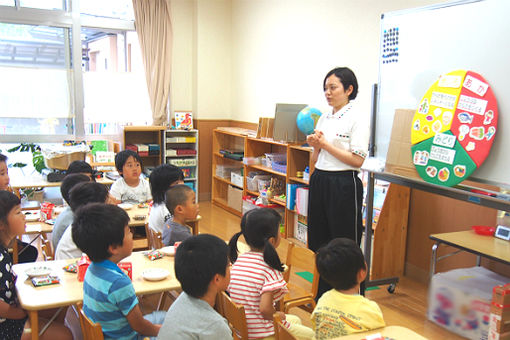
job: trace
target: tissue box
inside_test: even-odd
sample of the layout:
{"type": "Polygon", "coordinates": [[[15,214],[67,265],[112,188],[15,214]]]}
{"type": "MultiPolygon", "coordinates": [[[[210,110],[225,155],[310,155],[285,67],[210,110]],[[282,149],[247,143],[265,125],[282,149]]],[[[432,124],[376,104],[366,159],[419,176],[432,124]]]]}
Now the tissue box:
{"type": "Polygon", "coordinates": [[[470,339],[487,339],[489,331],[489,318],[491,306],[492,290],[494,286],[505,284],[510,281],[510,279],[497,274],[483,267],[468,268],[456,269],[448,272],[435,274],[432,279],[429,289],[428,319],[433,322],[453,332],[470,339]]]}

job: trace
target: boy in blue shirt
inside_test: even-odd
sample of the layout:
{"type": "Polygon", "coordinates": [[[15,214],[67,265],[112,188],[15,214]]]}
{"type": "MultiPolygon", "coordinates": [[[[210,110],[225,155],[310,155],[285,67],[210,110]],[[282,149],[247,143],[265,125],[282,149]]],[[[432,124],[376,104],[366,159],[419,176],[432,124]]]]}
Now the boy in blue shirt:
{"type": "Polygon", "coordinates": [[[140,335],[156,337],[158,333],[165,314],[164,312],[156,312],[144,317],[141,311],[131,280],[117,265],[121,260],[131,255],[133,246],[133,237],[128,225],[129,217],[126,212],[117,206],[99,203],[92,203],[78,209],[76,213],[72,228],[73,240],[80,249],[88,255],[92,262],[87,270],[84,281],[84,291],[83,308],[85,313],[92,321],[101,325],[105,339],[135,339],[140,335]]]}

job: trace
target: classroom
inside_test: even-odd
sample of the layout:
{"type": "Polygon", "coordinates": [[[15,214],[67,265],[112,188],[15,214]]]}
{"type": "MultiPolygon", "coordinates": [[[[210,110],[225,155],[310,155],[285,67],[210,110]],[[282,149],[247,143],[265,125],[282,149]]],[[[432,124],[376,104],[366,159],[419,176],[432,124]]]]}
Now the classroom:
{"type": "MultiPolygon", "coordinates": [[[[127,213],[133,238],[132,254],[126,259],[134,293],[143,314],[171,311],[189,294],[173,269],[178,229],[191,238],[211,233],[228,243],[241,229],[241,217],[265,207],[279,213],[277,252],[289,294],[271,305],[271,311],[294,315],[320,339],[510,339],[510,270],[510,181],[506,154],[505,113],[507,80],[499,65],[510,51],[507,41],[491,32],[509,27],[502,15],[509,6],[504,0],[456,1],[424,0],[315,0],[0,0],[0,155],[0,183],[8,168],[8,188],[19,198],[27,227],[5,246],[3,230],[9,226],[0,215],[0,249],[12,255],[18,301],[28,320],[22,338],[41,339],[72,333],[73,339],[87,339],[85,314],[93,315],[79,278],[90,264],[75,243],[73,227],[54,239],[58,216],[65,210],[72,220],[87,204],[115,203],[127,213]],[[365,275],[355,290],[375,304],[384,321],[384,327],[349,326],[349,333],[319,333],[319,297],[334,286],[315,262],[325,245],[336,237],[350,238],[359,245],[366,261],[365,275]],[[175,183],[183,193],[191,187],[193,211],[171,217],[169,193],[175,183]],[[90,173],[101,186],[78,184],[86,198],[75,199],[63,181],[71,172],[90,173]],[[127,167],[141,165],[132,180],[149,196],[125,198],[121,185],[132,188],[127,167]],[[50,270],[44,278],[58,278],[38,288],[27,271],[36,268],[50,270]],[[181,176],[168,183],[157,175],[177,168],[181,176]],[[71,171],[71,161],[84,161],[88,170],[71,171]],[[313,127],[305,132],[303,119],[312,117],[313,127]],[[331,143],[315,129],[336,135],[331,143]],[[461,153],[471,161],[467,166],[458,164],[461,153]],[[63,239],[71,251],[56,248],[63,239]],[[462,87],[461,100],[455,101],[454,92],[462,87]],[[35,262],[22,263],[34,251],[35,262]],[[161,227],[152,228],[155,218],[162,220],[161,227]],[[62,301],[51,301],[50,294],[62,296],[62,301]],[[475,22],[490,32],[478,33],[475,22]],[[344,229],[328,230],[329,222],[344,229]],[[74,312],[74,328],[67,322],[74,312]],[[482,52],[497,48],[500,54],[482,52]],[[338,123],[349,119],[349,128],[338,123]],[[462,109],[462,114],[445,111],[462,109]]],[[[237,268],[233,262],[230,296],[217,294],[215,309],[239,338],[284,338],[291,321],[265,320],[270,333],[256,337],[245,318],[246,336],[223,307],[236,299],[237,268]]],[[[237,244],[241,253],[254,248],[243,233],[237,244]]],[[[0,338],[4,338],[2,325],[4,297],[0,291],[0,338]]],[[[109,338],[107,326],[97,322],[100,335],[109,338]]],[[[291,338],[310,338],[294,332],[291,338]]]]}

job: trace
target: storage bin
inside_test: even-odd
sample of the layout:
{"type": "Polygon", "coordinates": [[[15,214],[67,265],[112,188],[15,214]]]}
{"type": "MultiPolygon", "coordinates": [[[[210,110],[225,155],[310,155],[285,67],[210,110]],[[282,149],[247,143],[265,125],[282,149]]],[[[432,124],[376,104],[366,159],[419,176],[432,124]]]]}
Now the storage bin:
{"type": "Polygon", "coordinates": [[[284,173],[286,173],[287,165],[286,163],[276,162],[272,162],[271,164],[271,168],[276,171],[284,173]]]}
{"type": "Polygon", "coordinates": [[[271,179],[270,178],[268,179],[259,179],[257,185],[258,191],[260,192],[268,189],[271,183],[271,179]]]}
{"type": "Polygon", "coordinates": [[[235,185],[241,187],[243,187],[243,175],[241,170],[237,170],[234,172],[233,170],[231,173],[231,182],[235,185]]]}
{"type": "Polygon", "coordinates": [[[286,158],[287,160],[286,154],[276,153],[266,153],[265,155],[266,157],[269,161],[271,163],[273,162],[286,163],[286,158]]]}
{"type": "Polygon", "coordinates": [[[71,162],[76,161],[84,161],[86,156],[86,152],[74,152],[72,153],[64,154],[56,156],[52,158],[44,158],[44,160],[46,167],[52,169],[67,170],[71,162]]]}
{"type": "Polygon", "coordinates": [[[258,181],[261,180],[268,180],[270,181],[271,176],[269,175],[257,175],[253,177],[247,177],[247,186],[248,190],[255,191],[259,191],[258,181]]]}

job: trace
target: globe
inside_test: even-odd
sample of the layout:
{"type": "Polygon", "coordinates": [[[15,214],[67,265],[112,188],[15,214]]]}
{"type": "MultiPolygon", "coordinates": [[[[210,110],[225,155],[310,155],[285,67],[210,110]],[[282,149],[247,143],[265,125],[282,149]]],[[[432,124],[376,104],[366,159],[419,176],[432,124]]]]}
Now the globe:
{"type": "Polygon", "coordinates": [[[322,112],[316,108],[310,107],[307,106],[299,112],[296,118],[297,127],[300,131],[306,135],[312,134],[319,119],[322,114],[322,112]]]}

